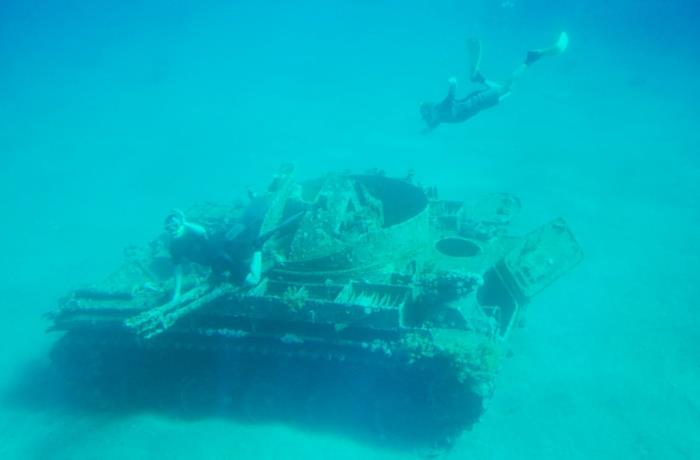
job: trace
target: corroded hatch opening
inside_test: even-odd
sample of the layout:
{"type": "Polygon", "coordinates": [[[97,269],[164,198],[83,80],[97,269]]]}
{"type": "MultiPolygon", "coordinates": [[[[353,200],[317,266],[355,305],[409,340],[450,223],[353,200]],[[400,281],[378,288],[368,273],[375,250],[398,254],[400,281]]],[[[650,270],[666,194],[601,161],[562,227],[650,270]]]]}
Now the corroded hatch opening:
{"type": "Polygon", "coordinates": [[[435,244],[435,249],[442,254],[451,257],[472,257],[477,255],[481,252],[481,248],[475,243],[470,240],[462,238],[451,237],[449,238],[445,238],[438,240],[435,244]]]}
{"type": "Polygon", "coordinates": [[[399,224],[417,216],[426,210],[428,203],[428,199],[423,189],[405,181],[378,175],[358,175],[353,177],[357,182],[367,189],[371,195],[380,200],[383,206],[384,222],[384,227],[390,227],[399,224]]]}

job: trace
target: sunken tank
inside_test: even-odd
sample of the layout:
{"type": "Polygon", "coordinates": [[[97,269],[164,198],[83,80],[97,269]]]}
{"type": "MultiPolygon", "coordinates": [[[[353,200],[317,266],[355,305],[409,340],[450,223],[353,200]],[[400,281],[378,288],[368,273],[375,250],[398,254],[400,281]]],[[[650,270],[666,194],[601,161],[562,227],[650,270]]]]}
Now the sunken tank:
{"type": "MultiPolygon", "coordinates": [[[[70,291],[50,315],[52,330],[64,332],[51,355],[70,381],[89,376],[89,387],[106,393],[113,404],[138,404],[161,407],[173,402],[200,409],[208,402],[219,411],[222,405],[238,416],[299,421],[313,425],[351,425],[366,433],[396,434],[413,440],[457,433],[477,420],[492,392],[504,352],[504,344],[527,304],[542,290],[579,262],[583,254],[563,219],[548,222],[522,236],[509,236],[509,225],[520,210],[520,201],[510,194],[492,194],[466,202],[439,199],[435,188],[423,188],[409,179],[390,178],[381,173],[330,175],[298,183],[291,168],[286,168],[270,183],[259,232],[263,235],[299,213],[292,226],[266,240],[262,249],[264,269],[260,283],[242,287],[220,276],[212,278],[205,267],[190,263],[184,274],[183,295],[177,304],[169,303],[174,281],[166,234],[144,246],[127,248],[123,265],[103,281],[70,291]]],[[[189,219],[224,237],[242,220],[247,204],[203,204],[186,211],[189,219]]]]}

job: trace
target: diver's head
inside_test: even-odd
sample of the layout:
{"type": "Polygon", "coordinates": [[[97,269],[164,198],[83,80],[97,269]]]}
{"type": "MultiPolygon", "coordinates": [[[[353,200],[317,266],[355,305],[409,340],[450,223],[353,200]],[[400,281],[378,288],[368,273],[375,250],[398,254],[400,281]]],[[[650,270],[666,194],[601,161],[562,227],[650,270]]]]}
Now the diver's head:
{"type": "Polygon", "coordinates": [[[179,237],[183,235],[185,231],[185,226],[186,220],[183,212],[178,209],[175,209],[166,217],[164,223],[164,227],[166,231],[171,237],[175,238],[179,237]]]}

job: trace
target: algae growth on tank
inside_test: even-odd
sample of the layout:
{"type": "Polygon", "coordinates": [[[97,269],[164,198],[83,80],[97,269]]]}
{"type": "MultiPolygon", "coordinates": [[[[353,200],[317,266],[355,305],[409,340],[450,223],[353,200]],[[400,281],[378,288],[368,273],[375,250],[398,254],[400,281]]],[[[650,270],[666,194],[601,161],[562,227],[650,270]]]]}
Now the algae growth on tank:
{"type": "Polygon", "coordinates": [[[683,460],[700,458],[699,269],[700,115],[698,5],[688,0],[501,0],[173,1],[1,0],[0,5],[0,385],[0,460],[210,460],[641,459],[683,460]]]}
{"type": "Polygon", "coordinates": [[[339,413],[347,400],[367,402],[366,425],[381,423],[386,436],[410,436],[427,443],[449,440],[477,421],[493,391],[507,339],[530,299],[581,260],[582,252],[565,222],[559,218],[520,236],[509,235],[509,223],[520,212],[520,201],[510,194],[491,194],[465,202],[439,198],[436,187],[423,187],[408,179],[392,178],[377,172],[364,174],[328,173],[316,179],[298,181],[288,165],[273,179],[265,194],[240,201],[237,207],[205,203],[180,213],[181,233],[163,234],[144,247],[129,248],[124,263],[108,279],[71,291],[52,314],[53,330],[66,332],[52,353],[64,369],[79,369],[78,374],[98,387],[107,375],[110,385],[151,385],[152,371],[171,376],[164,382],[159,377],[155,391],[179,391],[182,380],[204,384],[214,380],[212,360],[234,369],[242,362],[262,363],[278,371],[266,376],[267,393],[245,396],[257,383],[250,375],[216,378],[217,397],[233,401],[231,410],[248,410],[262,399],[272,407],[287,405],[307,411],[320,403],[339,413]],[[201,238],[190,250],[199,255],[207,244],[247,262],[258,256],[263,263],[254,281],[207,266],[203,261],[174,266],[173,247],[187,238],[185,224],[201,238]],[[370,380],[380,398],[315,377],[330,374],[346,380],[370,380]],[[305,383],[294,398],[277,400],[281,388],[300,379],[305,383]],[[267,203],[257,219],[250,219],[249,209],[263,202],[267,203]],[[85,374],[85,368],[97,369],[94,375],[85,374]],[[399,415],[389,407],[401,407],[399,415]],[[250,243],[247,255],[241,248],[250,243]],[[174,288],[183,291],[173,298],[174,288]]]}

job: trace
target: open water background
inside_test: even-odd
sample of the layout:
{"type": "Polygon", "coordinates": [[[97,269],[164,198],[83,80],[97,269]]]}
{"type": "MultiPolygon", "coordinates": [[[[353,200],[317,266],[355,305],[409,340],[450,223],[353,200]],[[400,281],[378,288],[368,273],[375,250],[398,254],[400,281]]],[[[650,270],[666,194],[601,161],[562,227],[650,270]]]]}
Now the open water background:
{"type": "Polygon", "coordinates": [[[586,261],[538,297],[529,309],[526,327],[516,332],[491,405],[481,421],[458,440],[446,458],[512,459],[612,458],[689,459],[700,457],[700,338],[699,280],[700,117],[698,8],[693,2],[644,0],[380,1],[234,2],[138,1],[109,2],[4,0],[0,5],[0,382],[0,459],[236,458],[241,459],[410,458],[412,454],[355,439],[350,432],[307,430],[278,423],[248,424],[216,416],[182,419],[158,412],[118,413],[80,410],[45,397],[53,383],[32,386],[28,401],[13,396],[45,363],[55,335],[45,334],[43,316],[69,288],[104,276],[120,262],[124,245],[146,242],[159,232],[166,212],[202,200],[226,200],[243,194],[248,186],[261,190],[281,162],[294,161],[302,178],[331,170],[380,168],[398,176],[414,169],[422,183],[438,185],[443,197],[463,198],[496,190],[519,195],[524,209],[514,231],[522,232],[558,215],[568,220],[585,251],[586,261]],[[549,44],[562,29],[571,35],[566,54],[534,64],[503,104],[461,125],[443,127],[422,137],[419,102],[443,98],[448,76],[460,77],[460,95],[468,92],[465,40],[474,35],[484,40],[483,72],[491,79],[503,79],[530,48],[549,44]]]}

